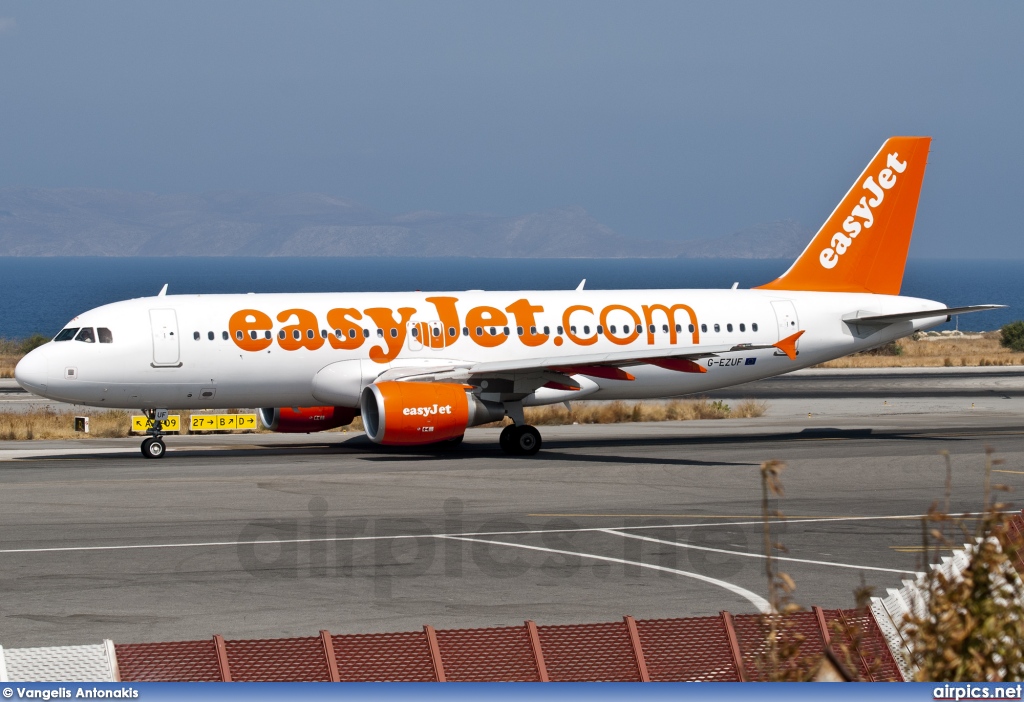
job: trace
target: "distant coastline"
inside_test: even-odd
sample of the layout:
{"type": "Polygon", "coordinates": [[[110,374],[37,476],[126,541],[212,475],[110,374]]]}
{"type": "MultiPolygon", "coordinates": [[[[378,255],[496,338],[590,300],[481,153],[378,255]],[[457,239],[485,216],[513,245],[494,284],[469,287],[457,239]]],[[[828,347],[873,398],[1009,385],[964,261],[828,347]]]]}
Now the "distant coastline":
{"type": "Polygon", "coordinates": [[[502,258],[795,258],[813,233],[793,220],[763,223],[735,232],[676,241],[626,236],[604,225],[579,206],[568,206],[515,216],[480,214],[451,214],[423,211],[394,215],[377,212],[351,200],[319,194],[278,195],[248,192],[159,195],[151,193],[82,188],[60,189],[0,188],[0,256],[219,257],[242,256],[267,257],[392,257],[396,256],[502,258]]]}

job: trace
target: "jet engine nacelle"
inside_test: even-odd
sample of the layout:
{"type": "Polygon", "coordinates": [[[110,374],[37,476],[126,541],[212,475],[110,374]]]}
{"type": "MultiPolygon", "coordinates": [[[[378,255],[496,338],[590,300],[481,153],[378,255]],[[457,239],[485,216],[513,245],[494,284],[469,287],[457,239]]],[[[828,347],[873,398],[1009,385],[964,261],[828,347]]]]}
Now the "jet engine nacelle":
{"type": "Polygon", "coordinates": [[[504,407],[499,404],[482,401],[461,384],[384,381],[369,385],[363,390],[360,403],[363,422],[367,436],[375,443],[389,445],[413,445],[433,443],[462,436],[467,427],[499,420],[504,416],[504,407]]]}
{"type": "Polygon", "coordinates": [[[272,431],[282,433],[306,433],[323,431],[343,426],[350,424],[357,413],[356,408],[328,406],[296,408],[287,407],[279,408],[262,408],[257,411],[261,421],[266,428],[272,431]]]}

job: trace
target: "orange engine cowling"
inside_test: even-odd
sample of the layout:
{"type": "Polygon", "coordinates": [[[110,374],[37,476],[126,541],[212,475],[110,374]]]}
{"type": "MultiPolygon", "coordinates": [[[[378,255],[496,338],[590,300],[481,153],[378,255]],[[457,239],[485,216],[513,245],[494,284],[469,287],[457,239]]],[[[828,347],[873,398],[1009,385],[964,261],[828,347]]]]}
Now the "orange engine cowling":
{"type": "Polygon", "coordinates": [[[468,426],[500,419],[505,414],[501,406],[482,402],[458,384],[385,381],[367,386],[361,394],[362,419],[367,436],[376,443],[388,445],[412,445],[433,443],[462,436],[468,426]]]}
{"type": "Polygon", "coordinates": [[[315,407],[293,408],[289,407],[277,408],[262,408],[257,411],[263,426],[272,431],[282,433],[306,433],[323,431],[343,426],[350,424],[357,413],[357,408],[327,406],[315,407]]]}

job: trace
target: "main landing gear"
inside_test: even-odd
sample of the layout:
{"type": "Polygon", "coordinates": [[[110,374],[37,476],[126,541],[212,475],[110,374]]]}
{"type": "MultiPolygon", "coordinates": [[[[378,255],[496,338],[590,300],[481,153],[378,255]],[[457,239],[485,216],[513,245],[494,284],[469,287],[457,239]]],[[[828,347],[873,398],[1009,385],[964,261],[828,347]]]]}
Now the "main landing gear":
{"type": "Polygon", "coordinates": [[[500,434],[499,441],[500,446],[507,454],[515,456],[533,456],[540,450],[542,443],[541,435],[535,427],[524,424],[517,425],[513,424],[505,427],[500,434]]]}
{"type": "Polygon", "coordinates": [[[148,437],[144,439],[141,445],[141,452],[143,456],[148,459],[158,459],[163,457],[166,452],[166,447],[163,441],[163,434],[162,430],[164,422],[167,421],[168,414],[168,410],[150,410],[144,412],[153,423],[152,428],[147,430],[148,437]]]}

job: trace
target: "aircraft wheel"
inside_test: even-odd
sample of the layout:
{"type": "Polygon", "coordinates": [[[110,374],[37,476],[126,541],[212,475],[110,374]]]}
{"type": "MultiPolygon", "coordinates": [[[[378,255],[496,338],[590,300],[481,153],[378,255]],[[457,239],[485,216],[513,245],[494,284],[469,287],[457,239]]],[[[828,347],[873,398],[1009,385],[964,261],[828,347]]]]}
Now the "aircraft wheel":
{"type": "Polygon", "coordinates": [[[142,454],[145,458],[152,459],[158,459],[163,457],[166,451],[166,448],[162,440],[158,438],[148,438],[142,442],[141,449],[142,454]]]}
{"type": "Polygon", "coordinates": [[[536,454],[540,450],[542,443],[542,439],[539,432],[535,427],[528,425],[522,425],[517,427],[511,438],[511,444],[515,455],[531,456],[536,454]]]}
{"type": "Polygon", "coordinates": [[[507,425],[501,432],[499,438],[499,445],[504,452],[511,455],[516,455],[512,443],[512,437],[516,430],[516,425],[507,425]]]}

